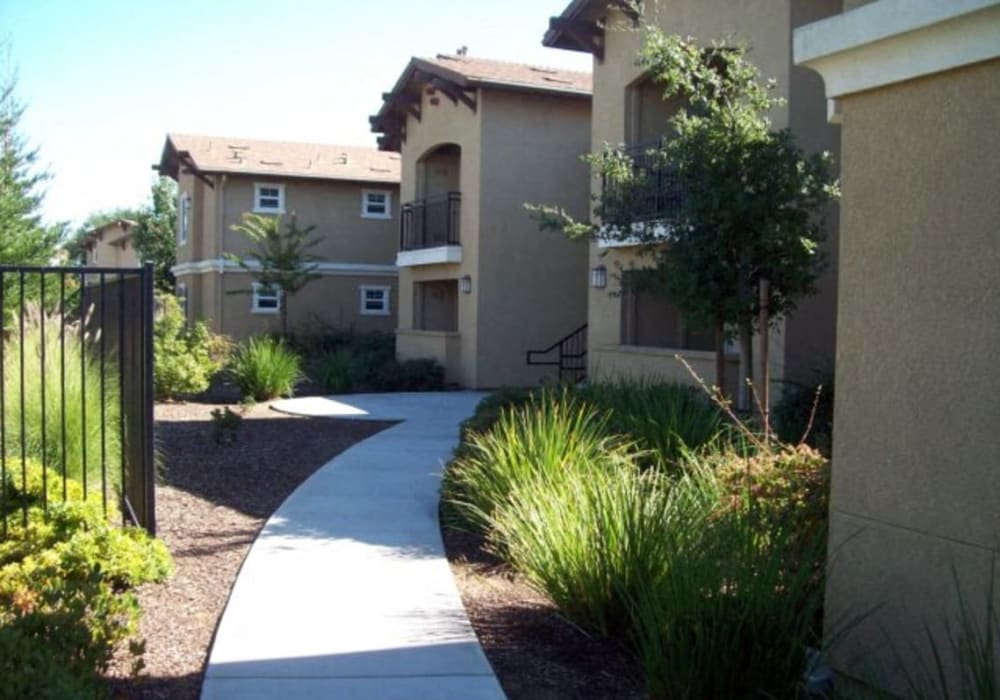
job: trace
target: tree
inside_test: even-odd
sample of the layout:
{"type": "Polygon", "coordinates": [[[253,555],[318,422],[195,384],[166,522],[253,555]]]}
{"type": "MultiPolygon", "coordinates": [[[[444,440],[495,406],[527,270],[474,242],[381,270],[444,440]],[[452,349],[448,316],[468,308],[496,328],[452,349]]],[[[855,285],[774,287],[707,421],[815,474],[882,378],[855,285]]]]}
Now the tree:
{"type": "Polygon", "coordinates": [[[170,178],[160,177],[151,187],[150,202],[140,210],[136,219],[138,224],[134,239],[137,252],[141,261],[153,263],[156,284],[159,289],[169,292],[173,292],[175,279],[171,269],[176,261],[177,192],[175,183],[170,178]]]}
{"type": "Polygon", "coordinates": [[[40,189],[50,175],[37,167],[38,151],[28,147],[25,140],[18,132],[18,125],[24,109],[15,96],[16,81],[9,77],[0,87],[0,264],[46,265],[52,261],[57,243],[63,230],[64,225],[44,226],[41,221],[40,208],[43,196],[40,189]]]}
{"type": "Polygon", "coordinates": [[[610,147],[587,158],[607,184],[594,210],[602,226],[580,224],[555,207],[536,208],[544,228],[559,228],[570,235],[639,239],[653,269],[633,278],[645,288],[665,294],[686,316],[715,330],[717,383],[724,386],[724,341],[727,329],[738,328],[741,346],[741,375],[751,378],[751,342],[754,331],[768,332],[759,326],[762,310],[771,324],[795,309],[795,299],[815,292],[815,280],[826,263],[819,247],[823,240],[822,206],[839,195],[828,154],[805,157],[788,130],[773,131],[766,114],[782,102],[770,95],[774,81],[762,83],[757,69],[747,60],[744,46],[699,46],[694,40],[666,35],[656,27],[647,27],[638,62],[663,88],[664,101],[683,96],[687,102],[667,124],[667,137],[643,155],[657,167],[639,167],[624,149],[610,147]],[[653,170],[670,173],[680,194],[667,237],[639,217],[641,201],[655,185],[651,180],[653,170]]]}
{"type": "Polygon", "coordinates": [[[282,217],[245,213],[241,224],[234,225],[232,229],[246,236],[251,242],[252,248],[250,256],[225,255],[250,274],[256,282],[266,288],[278,290],[282,335],[288,337],[288,298],[293,296],[307,284],[321,276],[316,271],[318,262],[323,259],[308,252],[321,242],[319,238],[308,239],[315,226],[300,228],[293,213],[287,225],[282,227],[282,217]]]}

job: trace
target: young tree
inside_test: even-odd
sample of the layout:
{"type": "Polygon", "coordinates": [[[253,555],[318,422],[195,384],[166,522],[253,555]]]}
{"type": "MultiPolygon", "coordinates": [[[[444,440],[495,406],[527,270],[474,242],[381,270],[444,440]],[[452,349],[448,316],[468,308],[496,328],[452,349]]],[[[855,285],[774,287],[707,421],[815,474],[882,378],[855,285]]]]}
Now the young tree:
{"type": "Polygon", "coordinates": [[[140,210],[136,220],[138,224],[135,235],[135,245],[141,261],[153,263],[157,288],[167,292],[173,292],[175,279],[171,269],[176,261],[177,190],[174,181],[161,176],[151,187],[150,202],[140,210]]]}
{"type": "Polygon", "coordinates": [[[279,304],[282,335],[288,337],[288,298],[293,296],[307,284],[321,276],[316,272],[317,264],[322,258],[308,252],[321,242],[318,238],[308,239],[315,226],[299,228],[294,213],[284,228],[281,217],[244,213],[242,223],[231,227],[246,236],[252,244],[251,254],[247,256],[226,255],[227,259],[232,260],[249,273],[257,283],[267,288],[279,290],[279,304]]]}
{"type": "Polygon", "coordinates": [[[746,59],[746,48],[716,45],[707,48],[690,39],[668,36],[655,27],[647,27],[638,62],[663,88],[664,101],[683,96],[687,104],[667,124],[668,137],[643,155],[661,172],[670,171],[680,196],[665,239],[656,227],[641,220],[639,203],[652,190],[651,168],[637,168],[634,159],[622,149],[609,147],[587,159],[610,186],[606,188],[595,209],[601,228],[577,223],[556,207],[537,208],[543,227],[559,228],[569,234],[640,240],[653,269],[635,277],[648,290],[660,290],[690,318],[715,329],[717,384],[724,386],[724,341],[727,328],[738,328],[741,346],[741,375],[751,378],[750,351],[754,329],[766,334],[759,321],[764,308],[771,323],[794,310],[796,298],[815,292],[815,282],[826,261],[818,248],[824,239],[822,206],[839,195],[828,154],[807,157],[796,145],[789,130],[773,131],[767,113],[782,102],[770,95],[775,82],[762,83],[757,68],[746,59]]]}

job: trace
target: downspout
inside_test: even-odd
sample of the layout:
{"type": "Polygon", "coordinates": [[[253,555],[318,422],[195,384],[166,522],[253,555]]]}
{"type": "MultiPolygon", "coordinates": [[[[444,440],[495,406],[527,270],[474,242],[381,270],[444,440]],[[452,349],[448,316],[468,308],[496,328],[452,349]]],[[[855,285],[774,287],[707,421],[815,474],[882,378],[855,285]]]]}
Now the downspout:
{"type": "Polygon", "coordinates": [[[218,262],[218,292],[215,296],[217,327],[219,334],[225,334],[223,309],[224,285],[224,244],[225,236],[224,227],[226,219],[225,214],[225,187],[227,179],[227,174],[218,175],[216,191],[217,199],[217,241],[216,258],[218,262]]]}

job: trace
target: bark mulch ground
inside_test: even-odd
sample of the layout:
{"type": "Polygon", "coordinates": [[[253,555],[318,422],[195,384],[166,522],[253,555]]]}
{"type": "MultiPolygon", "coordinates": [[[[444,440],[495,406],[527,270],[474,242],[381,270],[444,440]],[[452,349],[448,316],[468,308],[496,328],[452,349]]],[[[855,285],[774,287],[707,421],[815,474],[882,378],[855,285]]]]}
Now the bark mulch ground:
{"type": "MultiPolygon", "coordinates": [[[[109,671],[112,698],[193,700],[199,697],[204,667],[212,638],[242,561],[266,519],[303,480],[341,451],[391,425],[385,422],[292,417],[257,406],[248,410],[235,443],[221,446],[211,438],[211,411],[221,406],[199,403],[175,403],[156,406],[157,436],[164,470],[157,491],[158,534],[172,551],[177,571],[167,584],[143,586],[138,592],[144,613],[140,633],[146,639],[145,668],[139,677],[129,677],[124,658],[109,671]]],[[[480,541],[468,534],[445,531],[446,549],[467,610],[487,656],[511,700],[641,698],[634,661],[614,644],[588,636],[559,615],[551,603],[484,550],[480,541]]]]}

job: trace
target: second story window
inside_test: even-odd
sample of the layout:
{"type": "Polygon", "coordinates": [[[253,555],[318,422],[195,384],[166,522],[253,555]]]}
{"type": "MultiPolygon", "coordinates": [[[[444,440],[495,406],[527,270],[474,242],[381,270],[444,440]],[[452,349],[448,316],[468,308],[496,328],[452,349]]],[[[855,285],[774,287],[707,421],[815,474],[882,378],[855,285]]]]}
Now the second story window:
{"type": "Polygon", "coordinates": [[[280,298],[281,296],[280,287],[263,285],[258,283],[253,283],[253,290],[251,312],[257,314],[277,314],[280,310],[280,298]]]}
{"type": "Polygon", "coordinates": [[[362,207],[361,214],[362,218],[388,219],[391,218],[391,192],[387,190],[362,190],[362,207]]]}
{"type": "Polygon", "coordinates": [[[273,214],[282,214],[285,210],[285,188],[283,184],[255,183],[254,188],[254,205],[253,210],[256,213],[273,214]]]}
{"type": "Polygon", "coordinates": [[[183,244],[187,242],[190,233],[191,213],[191,198],[189,193],[183,193],[180,198],[179,215],[179,220],[178,243],[183,244]]]}

